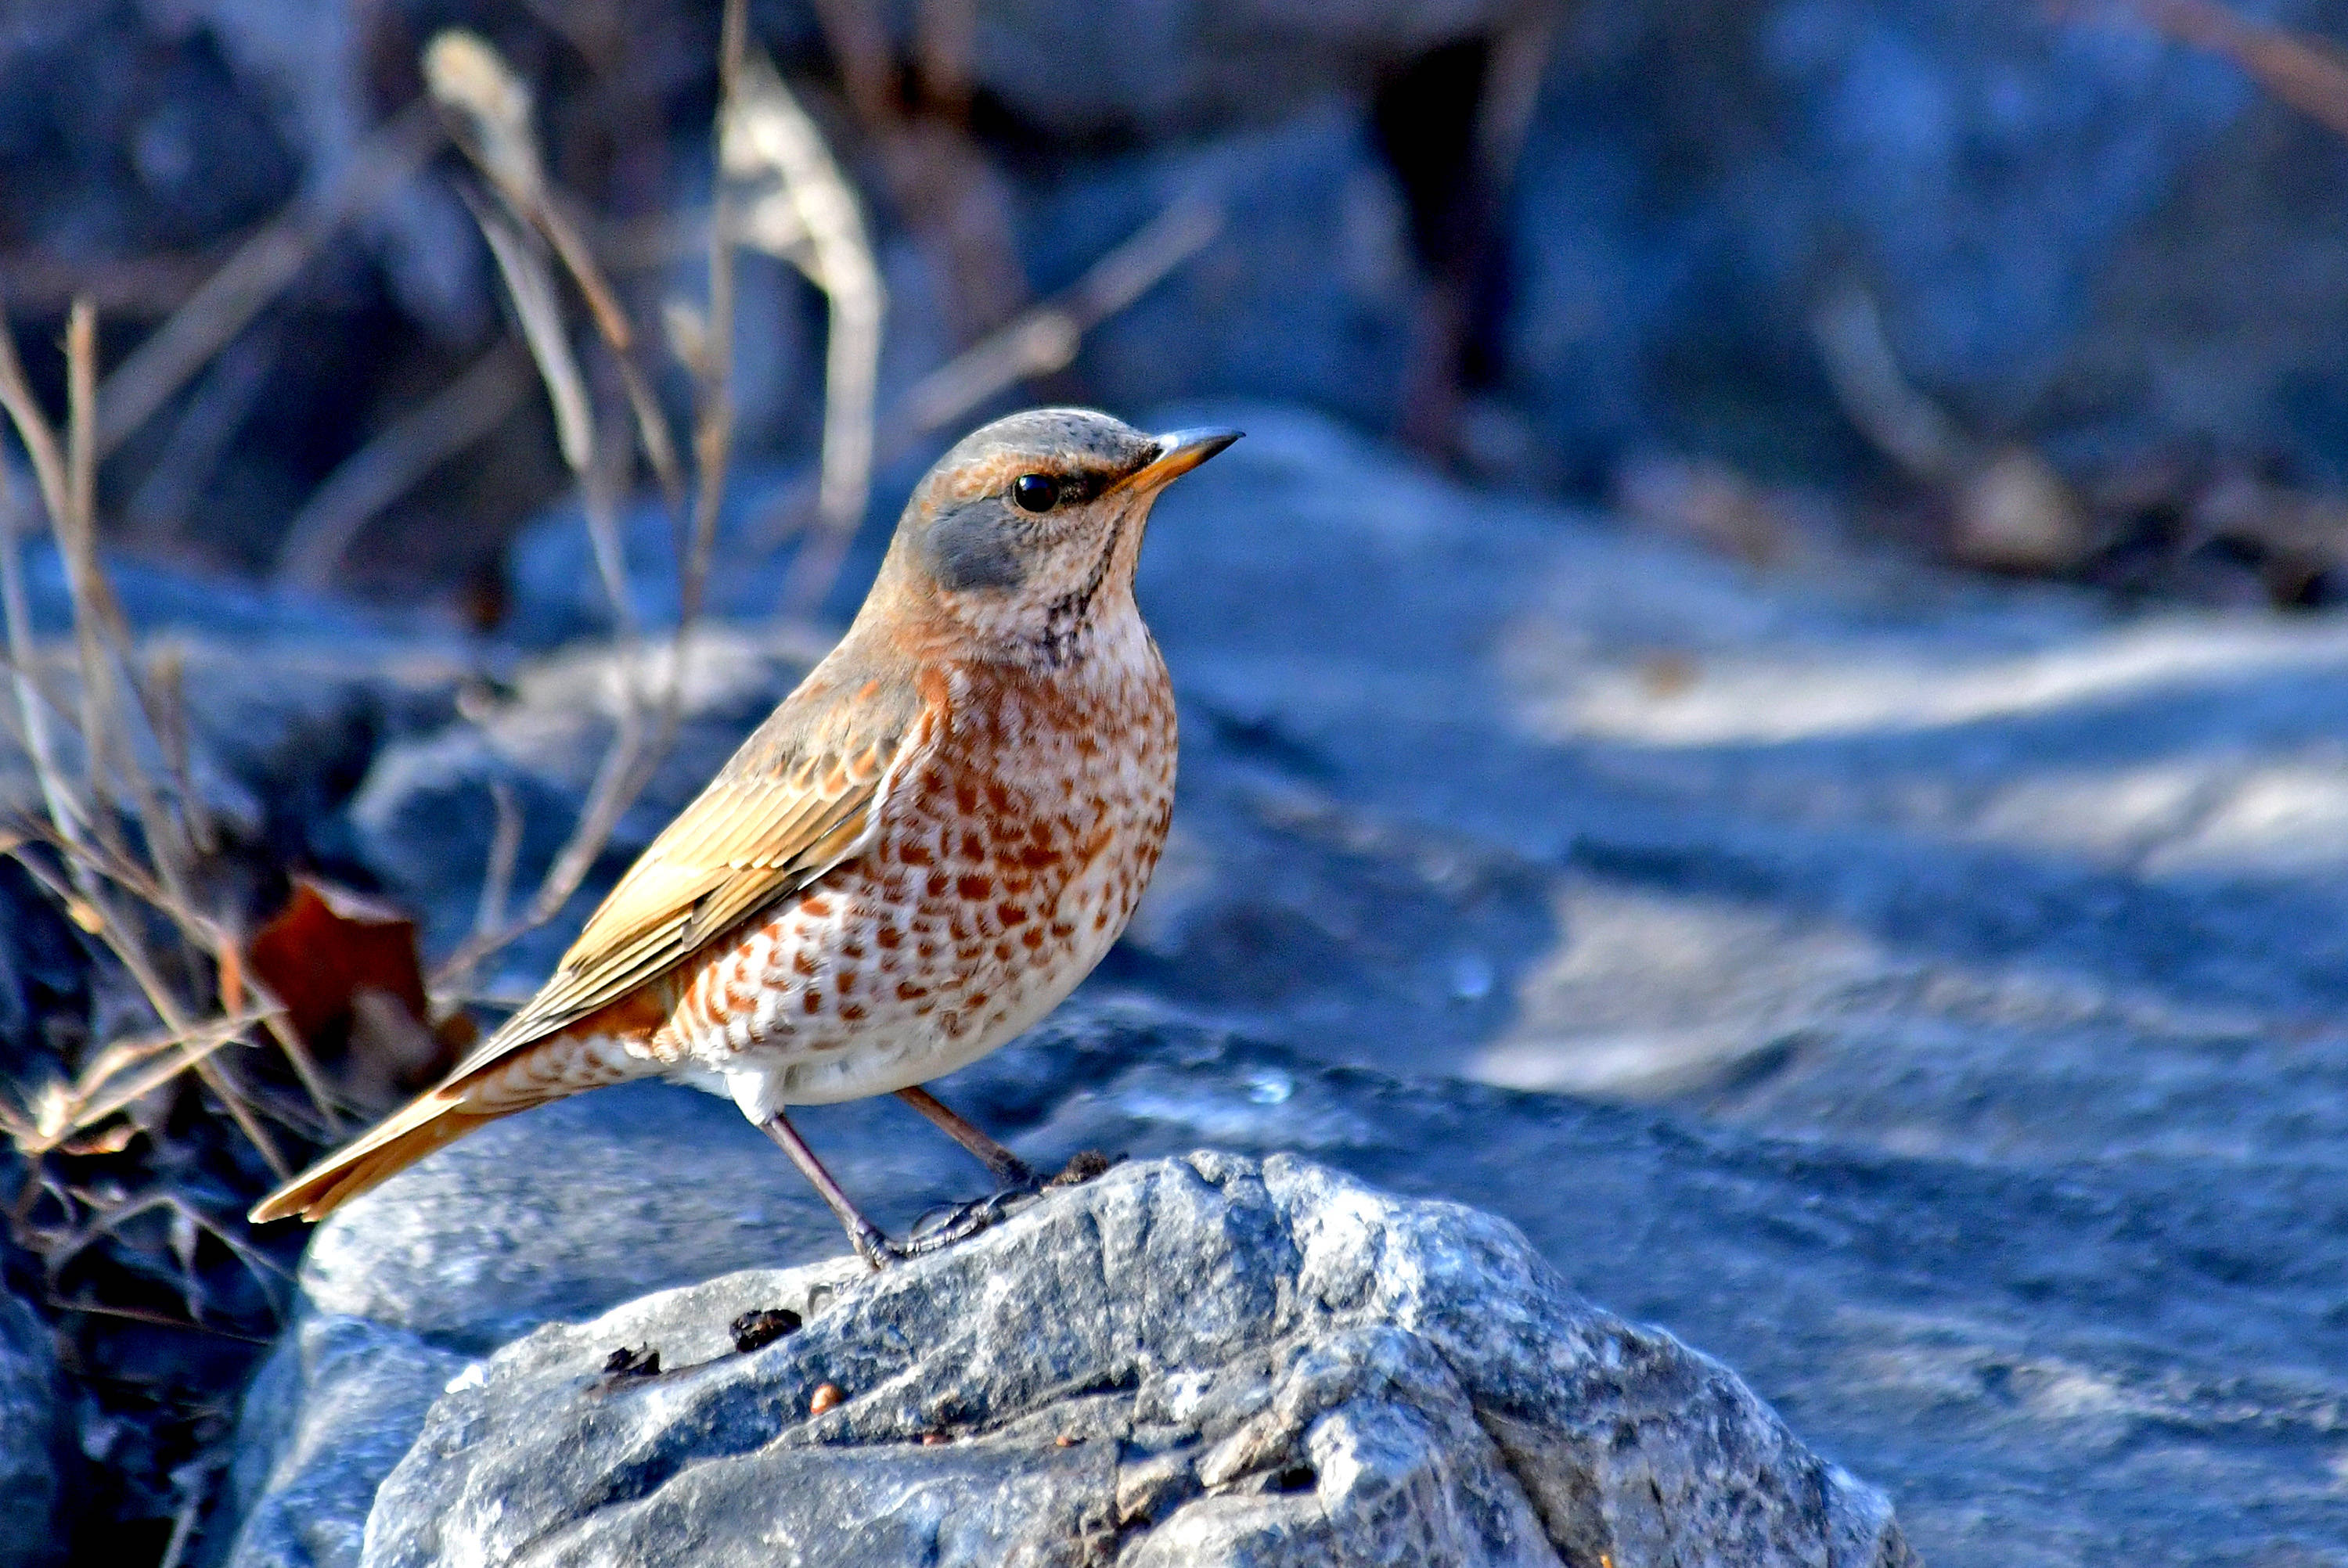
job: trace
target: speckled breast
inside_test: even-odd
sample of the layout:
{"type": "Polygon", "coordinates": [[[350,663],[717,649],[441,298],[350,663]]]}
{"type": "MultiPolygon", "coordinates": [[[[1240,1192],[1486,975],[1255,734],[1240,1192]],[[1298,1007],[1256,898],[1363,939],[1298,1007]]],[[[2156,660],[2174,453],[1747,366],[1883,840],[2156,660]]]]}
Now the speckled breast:
{"type": "Polygon", "coordinates": [[[1162,849],[1170,817],[1178,741],[1171,690],[1158,651],[1137,624],[1138,644],[1128,656],[1042,675],[997,666],[959,665],[946,671],[947,702],[931,710],[881,800],[871,839],[856,857],[698,956],[677,976],[679,1002],[652,1048],[667,1061],[727,1074],[761,1072],[776,1103],[819,1103],[890,1091],[953,1071],[1040,1021],[1097,964],[1125,927],[1162,849]]]}

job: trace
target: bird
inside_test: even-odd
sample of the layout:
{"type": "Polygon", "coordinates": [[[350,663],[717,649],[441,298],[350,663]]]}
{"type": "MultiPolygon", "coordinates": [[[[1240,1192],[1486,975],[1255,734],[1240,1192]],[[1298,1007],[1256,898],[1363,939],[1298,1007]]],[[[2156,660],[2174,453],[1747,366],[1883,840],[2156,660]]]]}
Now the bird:
{"type": "MultiPolygon", "coordinates": [[[[257,1204],[251,1220],[316,1219],[486,1122],[596,1087],[659,1076],[723,1091],[791,1158],[874,1269],[911,1254],[860,1214],[789,1122],[788,1108],[895,1093],[979,1159],[1008,1193],[1035,1187],[1025,1163],[922,1087],[993,1051],[1042,1020],[1095,968],[1123,931],[1160,855],[1171,820],[1179,735],[1171,678],[1134,598],[1137,563],[1153,504],[1169,484],[1240,439],[1231,428],[1186,428],[1153,436],[1097,410],[1044,407],[992,421],[953,446],[912,490],[865,602],[839,641],[619,879],[536,994],[429,1091],[257,1204]]],[[[974,1204],[948,1239],[990,1219],[974,1204]]]]}

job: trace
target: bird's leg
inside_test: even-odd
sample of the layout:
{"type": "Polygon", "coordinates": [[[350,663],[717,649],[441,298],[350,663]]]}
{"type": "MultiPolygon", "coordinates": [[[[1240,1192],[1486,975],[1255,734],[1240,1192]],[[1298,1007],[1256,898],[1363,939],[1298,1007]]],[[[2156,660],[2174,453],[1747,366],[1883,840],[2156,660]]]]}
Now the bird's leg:
{"type": "Polygon", "coordinates": [[[757,1124],[782,1148],[841,1222],[859,1255],[876,1271],[908,1255],[862,1215],[779,1110],[757,1124]]]}
{"type": "Polygon", "coordinates": [[[934,1221],[919,1224],[905,1244],[908,1254],[928,1254],[983,1231],[1004,1217],[1013,1200],[1035,1193],[1040,1185],[1036,1175],[1019,1157],[922,1088],[913,1086],[898,1091],[900,1097],[929,1119],[986,1166],[1004,1189],[989,1196],[949,1209],[934,1221]]]}
{"type": "Polygon", "coordinates": [[[1037,1184],[1035,1174],[1017,1155],[939,1101],[923,1088],[916,1086],[897,1091],[899,1097],[927,1118],[986,1166],[999,1183],[1006,1188],[1031,1189],[1037,1184]]]}

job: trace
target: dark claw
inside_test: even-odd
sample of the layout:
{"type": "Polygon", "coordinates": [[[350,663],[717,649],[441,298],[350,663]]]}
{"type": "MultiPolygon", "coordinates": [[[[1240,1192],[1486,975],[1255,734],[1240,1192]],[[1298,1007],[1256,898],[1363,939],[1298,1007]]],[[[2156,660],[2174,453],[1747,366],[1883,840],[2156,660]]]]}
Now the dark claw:
{"type": "Polygon", "coordinates": [[[935,1219],[926,1215],[917,1224],[903,1248],[909,1255],[922,1255],[936,1252],[985,1230],[1007,1218],[1018,1203],[1033,1195],[1035,1187],[1014,1187],[938,1213],[935,1219]]]}

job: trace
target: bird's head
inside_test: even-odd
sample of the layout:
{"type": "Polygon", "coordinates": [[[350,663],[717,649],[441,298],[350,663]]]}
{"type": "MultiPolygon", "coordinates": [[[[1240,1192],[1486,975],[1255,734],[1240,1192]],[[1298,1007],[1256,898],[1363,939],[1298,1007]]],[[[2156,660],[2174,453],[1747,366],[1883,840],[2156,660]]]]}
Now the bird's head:
{"type": "Polygon", "coordinates": [[[1239,439],[1238,431],[1201,427],[1151,436],[1100,412],[1051,407],[1013,415],[981,427],[946,453],[916,487],[902,516],[875,593],[919,603],[944,619],[953,630],[997,655],[1057,665],[1080,656],[1095,628],[1132,609],[1131,592],[1139,548],[1152,503],[1165,486],[1239,439]]]}

